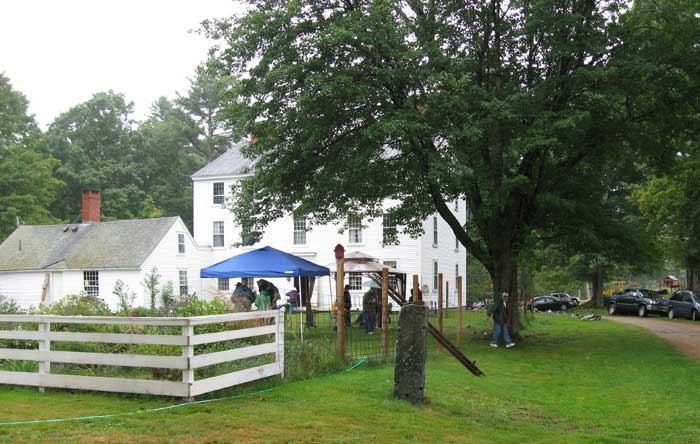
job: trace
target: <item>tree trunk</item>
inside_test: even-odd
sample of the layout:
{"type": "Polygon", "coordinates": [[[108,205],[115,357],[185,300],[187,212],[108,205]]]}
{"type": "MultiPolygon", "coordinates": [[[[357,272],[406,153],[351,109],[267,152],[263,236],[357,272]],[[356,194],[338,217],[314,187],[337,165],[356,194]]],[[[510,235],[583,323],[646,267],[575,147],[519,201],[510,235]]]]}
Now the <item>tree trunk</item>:
{"type": "Polygon", "coordinates": [[[602,265],[596,265],[595,269],[590,275],[592,287],[591,305],[595,307],[602,307],[603,303],[602,290],[603,292],[603,270],[602,265]]]}
{"type": "Polygon", "coordinates": [[[700,259],[690,256],[686,256],[686,264],[687,286],[689,290],[697,291],[700,290],[700,259]]]}
{"type": "Polygon", "coordinates": [[[507,322],[508,328],[512,335],[517,335],[520,329],[519,307],[518,300],[518,291],[517,262],[512,252],[506,252],[498,255],[494,263],[494,268],[491,276],[492,278],[494,293],[494,297],[504,292],[508,293],[507,305],[508,309],[508,317],[507,322]]]}

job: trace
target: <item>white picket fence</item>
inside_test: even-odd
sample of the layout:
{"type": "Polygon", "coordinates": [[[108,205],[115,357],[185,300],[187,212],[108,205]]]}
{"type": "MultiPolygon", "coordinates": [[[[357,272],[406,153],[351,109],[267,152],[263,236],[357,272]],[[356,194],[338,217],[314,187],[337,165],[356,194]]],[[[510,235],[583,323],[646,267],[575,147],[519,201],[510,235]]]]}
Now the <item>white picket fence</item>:
{"type": "Polygon", "coordinates": [[[206,393],[276,375],[284,376],[284,310],[265,311],[205,316],[174,318],[144,317],[139,318],[119,317],[22,315],[0,315],[0,339],[38,341],[38,349],[0,348],[0,360],[39,361],[38,372],[0,371],[0,384],[24,385],[30,386],[160,395],[190,398],[206,393]],[[51,362],[113,366],[176,369],[182,371],[182,382],[172,381],[55,374],[51,373],[51,362]],[[86,343],[133,344],[150,344],[182,347],[181,356],[172,356],[112,353],[100,353],[51,350],[51,343],[60,341],[86,343]],[[51,331],[51,323],[60,324],[91,324],[141,326],[170,326],[181,327],[181,335],[154,334],[65,332],[51,331]],[[204,367],[269,354],[275,354],[275,362],[195,381],[195,370],[204,367]],[[274,335],[274,342],[266,343],[199,355],[194,355],[194,346],[238,339],[256,337],[263,335],[274,335]],[[195,335],[194,326],[228,323],[248,320],[262,320],[259,326],[195,335]],[[26,330],[27,324],[38,324],[38,330],[26,330]],[[3,330],[3,323],[11,323],[15,328],[3,330]]]}

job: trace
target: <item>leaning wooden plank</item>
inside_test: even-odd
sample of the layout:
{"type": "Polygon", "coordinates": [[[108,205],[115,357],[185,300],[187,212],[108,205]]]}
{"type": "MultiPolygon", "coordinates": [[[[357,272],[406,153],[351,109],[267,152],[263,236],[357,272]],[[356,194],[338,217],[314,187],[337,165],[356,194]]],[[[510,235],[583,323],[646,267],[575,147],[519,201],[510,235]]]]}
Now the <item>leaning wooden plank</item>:
{"type": "Polygon", "coordinates": [[[128,379],[100,377],[52,374],[44,374],[21,372],[14,372],[0,371],[0,383],[5,384],[37,386],[59,388],[116,392],[183,397],[188,396],[188,386],[181,382],[154,380],[128,379]]]}
{"type": "Polygon", "coordinates": [[[226,362],[234,361],[251,357],[274,353],[276,353],[278,349],[277,344],[273,342],[258,345],[245,347],[207,354],[197,355],[191,358],[191,368],[199,368],[226,362]]]}
{"type": "Polygon", "coordinates": [[[249,312],[233,313],[218,315],[199,316],[190,318],[191,325],[198,325],[218,323],[240,321],[275,317],[277,313],[277,310],[269,310],[265,311],[255,311],[249,312]]]}
{"type": "Polygon", "coordinates": [[[34,340],[45,339],[45,334],[37,331],[28,331],[6,330],[0,330],[0,339],[28,340],[34,340]]]}
{"type": "Polygon", "coordinates": [[[89,333],[71,332],[51,332],[49,335],[49,340],[54,341],[77,342],[117,343],[124,344],[141,344],[164,345],[176,345],[174,346],[186,345],[187,341],[182,335],[156,335],[134,334],[89,333]]]}
{"type": "Polygon", "coordinates": [[[193,382],[191,395],[195,396],[248,382],[279,374],[279,367],[277,363],[273,363],[265,365],[205,379],[193,382]]]}
{"type": "Polygon", "coordinates": [[[101,316],[65,316],[43,315],[0,315],[0,322],[27,323],[34,323],[45,322],[65,324],[95,324],[118,325],[149,325],[176,326],[189,325],[189,318],[148,317],[123,317],[101,316]]]}
{"type": "Polygon", "coordinates": [[[272,334],[276,333],[277,329],[275,325],[266,325],[266,326],[226,331],[215,333],[200,334],[193,336],[192,341],[193,345],[212,343],[243,338],[259,336],[267,334],[272,334]]]}
{"type": "Polygon", "coordinates": [[[139,367],[156,368],[181,369],[187,368],[187,360],[179,356],[164,356],[129,354],[92,353],[84,352],[60,351],[49,351],[14,349],[0,349],[0,359],[23,360],[56,362],[78,364],[106,365],[111,366],[139,367]]]}

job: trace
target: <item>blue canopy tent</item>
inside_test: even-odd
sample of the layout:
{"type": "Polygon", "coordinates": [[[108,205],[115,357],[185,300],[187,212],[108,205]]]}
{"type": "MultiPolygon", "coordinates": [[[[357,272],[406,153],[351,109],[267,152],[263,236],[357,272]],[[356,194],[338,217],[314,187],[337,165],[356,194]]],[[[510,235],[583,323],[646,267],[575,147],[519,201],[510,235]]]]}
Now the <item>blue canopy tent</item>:
{"type": "MultiPolygon", "coordinates": [[[[330,269],[288,253],[267,246],[262,248],[246,252],[200,270],[200,278],[244,278],[248,277],[263,278],[274,278],[297,277],[301,278],[302,301],[305,296],[307,304],[310,298],[308,277],[330,276],[330,269]]],[[[306,304],[306,314],[309,325],[314,326],[313,315],[310,307],[306,304]]],[[[303,342],[303,322],[300,322],[301,334],[301,339],[303,342]]]]}
{"type": "Polygon", "coordinates": [[[267,246],[262,248],[250,251],[230,258],[200,270],[200,278],[230,278],[261,277],[273,278],[277,277],[324,276],[329,275],[330,271],[327,267],[321,266],[297,256],[267,246]]]}

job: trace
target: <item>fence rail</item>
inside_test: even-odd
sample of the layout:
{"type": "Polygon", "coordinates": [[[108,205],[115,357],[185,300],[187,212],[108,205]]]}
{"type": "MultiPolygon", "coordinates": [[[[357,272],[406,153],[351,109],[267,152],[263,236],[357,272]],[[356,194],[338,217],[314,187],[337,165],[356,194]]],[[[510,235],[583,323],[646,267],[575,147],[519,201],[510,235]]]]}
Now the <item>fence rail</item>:
{"type": "Polygon", "coordinates": [[[0,348],[0,360],[21,361],[35,361],[39,363],[38,372],[0,371],[0,384],[26,385],[30,386],[147,394],[190,398],[216,390],[276,375],[284,376],[284,311],[272,310],[267,311],[178,318],[162,318],[152,317],[136,318],[116,317],[0,315],[0,340],[38,341],[38,348],[0,348]],[[51,373],[51,362],[126,367],[158,368],[182,371],[182,381],[176,381],[59,374],[51,373]],[[52,342],[127,344],[181,346],[181,356],[176,356],[51,350],[52,342]],[[181,327],[181,335],[163,334],[81,332],[51,331],[51,324],[71,325],[76,324],[171,327],[181,327]],[[264,355],[274,355],[274,362],[195,381],[195,369],[264,355]],[[195,355],[194,346],[274,334],[274,341],[266,343],[195,355]],[[271,318],[271,324],[254,327],[195,334],[195,326],[201,326],[255,320],[269,323],[271,318]]]}

